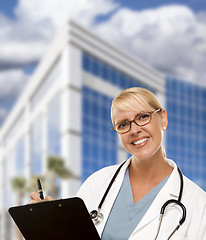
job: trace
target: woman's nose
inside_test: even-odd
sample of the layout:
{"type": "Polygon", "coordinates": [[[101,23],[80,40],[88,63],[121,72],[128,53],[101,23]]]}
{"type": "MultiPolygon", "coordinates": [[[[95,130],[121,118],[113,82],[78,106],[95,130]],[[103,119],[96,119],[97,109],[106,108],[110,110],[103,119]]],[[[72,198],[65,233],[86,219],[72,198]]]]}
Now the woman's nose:
{"type": "Polygon", "coordinates": [[[134,121],[132,122],[131,123],[131,129],[130,130],[131,134],[133,134],[141,132],[142,129],[141,126],[137,125],[134,121]]]}

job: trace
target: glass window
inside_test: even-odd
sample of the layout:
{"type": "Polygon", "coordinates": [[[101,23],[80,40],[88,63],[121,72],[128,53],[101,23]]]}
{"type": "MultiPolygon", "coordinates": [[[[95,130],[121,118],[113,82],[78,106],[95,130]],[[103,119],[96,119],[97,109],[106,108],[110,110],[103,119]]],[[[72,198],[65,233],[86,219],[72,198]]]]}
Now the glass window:
{"type": "Polygon", "coordinates": [[[42,84],[36,92],[34,96],[32,97],[31,102],[31,109],[33,109],[37,106],[48,91],[48,90],[54,83],[55,82],[59,79],[60,73],[60,62],[61,64],[60,58],[56,64],[55,62],[55,66],[51,68],[51,70],[46,77],[46,78],[43,82],[42,80],[42,84]]]}
{"type": "Polygon", "coordinates": [[[99,169],[105,166],[117,163],[117,141],[115,132],[113,132],[110,117],[110,111],[111,103],[112,99],[86,87],[83,87],[83,107],[82,126],[83,130],[82,139],[83,173],[83,180],[87,178],[90,174],[99,169]],[[89,111],[85,111],[86,108],[89,111]]]}
{"type": "Polygon", "coordinates": [[[117,86],[122,89],[124,89],[130,87],[139,86],[143,86],[140,82],[135,79],[132,79],[131,77],[117,69],[116,69],[105,62],[104,62],[93,56],[85,52],[83,53],[82,62],[82,66],[83,70],[91,74],[100,78],[104,81],[111,83],[113,85],[117,86]]]}
{"type": "Polygon", "coordinates": [[[100,61],[99,61],[94,58],[92,58],[91,65],[91,70],[94,75],[98,77],[102,76],[101,75],[101,65],[100,61]]]}
{"type": "Polygon", "coordinates": [[[47,128],[48,126],[47,133],[48,151],[48,155],[54,154],[56,155],[60,155],[61,151],[61,125],[60,121],[61,115],[60,95],[58,93],[50,102],[48,105],[47,111],[48,115],[48,123],[47,128]]]}
{"type": "Polygon", "coordinates": [[[167,153],[168,157],[174,159],[185,174],[186,175],[201,186],[202,188],[206,189],[206,178],[205,155],[206,138],[205,135],[206,127],[205,123],[206,115],[204,94],[206,97],[206,90],[196,85],[171,78],[166,79],[166,104],[168,115],[169,122],[167,132],[166,138],[167,146],[167,153]]]}
{"type": "Polygon", "coordinates": [[[25,161],[25,145],[24,138],[22,137],[17,141],[16,146],[15,154],[16,162],[15,161],[16,169],[16,173],[18,176],[21,175],[23,176],[24,175],[25,161]]]}
{"type": "Polygon", "coordinates": [[[15,171],[15,153],[14,149],[11,149],[5,159],[5,173],[4,171],[5,176],[7,179],[8,180],[4,182],[5,186],[5,194],[6,204],[7,206],[11,206],[15,196],[14,197],[12,186],[12,178],[16,175],[15,171]]]}
{"type": "Polygon", "coordinates": [[[90,55],[86,53],[83,53],[83,59],[82,64],[83,62],[82,67],[85,71],[90,72],[91,70],[91,63],[90,59],[91,59],[90,55]]]}
{"type": "Polygon", "coordinates": [[[9,145],[10,142],[18,132],[22,130],[24,125],[25,119],[25,115],[23,111],[22,113],[20,113],[16,120],[14,124],[8,133],[7,137],[6,135],[5,144],[8,145],[9,145]]]}
{"type": "Polygon", "coordinates": [[[33,122],[31,130],[31,169],[32,175],[37,175],[41,173],[42,173],[42,117],[40,116],[33,122]]]}

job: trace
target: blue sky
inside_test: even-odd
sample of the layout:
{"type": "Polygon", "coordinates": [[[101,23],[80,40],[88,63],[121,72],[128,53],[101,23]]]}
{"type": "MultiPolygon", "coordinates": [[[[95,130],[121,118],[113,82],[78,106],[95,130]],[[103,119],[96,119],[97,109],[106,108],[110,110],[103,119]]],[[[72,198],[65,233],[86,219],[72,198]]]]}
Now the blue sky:
{"type": "MultiPolygon", "coordinates": [[[[119,0],[115,2],[117,2],[121,4],[122,6],[134,9],[143,10],[149,8],[155,8],[164,5],[178,4],[182,4],[187,6],[194,10],[195,12],[204,10],[206,7],[206,0],[180,0],[176,1],[172,0],[127,0],[119,0]]],[[[17,6],[18,2],[17,0],[7,0],[5,1],[0,1],[0,11],[4,13],[6,15],[12,18],[15,18],[14,9],[17,6]]]]}
{"type": "Polygon", "coordinates": [[[14,18],[14,11],[13,13],[14,8],[17,4],[17,1],[15,0],[9,0],[5,1],[0,1],[0,12],[1,12],[9,17],[14,18]]]}
{"type": "Polygon", "coordinates": [[[182,0],[176,1],[166,0],[164,1],[158,0],[61,0],[8,0],[4,1],[0,1],[0,75],[0,125],[3,123],[25,86],[43,55],[49,44],[55,36],[57,32],[64,24],[68,18],[72,18],[80,24],[111,43],[123,49],[149,65],[166,74],[171,75],[192,82],[206,86],[206,0],[182,0]]]}
{"type": "Polygon", "coordinates": [[[180,0],[176,1],[172,0],[126,0],[128,1],[123,0],[119,0],[118,2],[127,7],[136,9],[141,10],[148,8],[156,8],[161,6],[164,5],[180,4],[185,5],[189,7],[195,11],[202,11],[206,6],[206,1],[204,0],[180,0]]]}

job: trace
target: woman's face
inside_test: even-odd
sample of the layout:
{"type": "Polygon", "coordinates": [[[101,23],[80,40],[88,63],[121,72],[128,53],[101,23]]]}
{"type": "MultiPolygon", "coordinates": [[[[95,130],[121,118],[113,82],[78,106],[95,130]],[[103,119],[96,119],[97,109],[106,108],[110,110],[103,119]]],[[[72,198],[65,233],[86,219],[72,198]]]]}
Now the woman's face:
{"type": "MultiPolygon", "coordinates": [[[[132,122],[130,131],[126,133],[122,134],[118,134],[123,145],[125,149],[137,159],[140,160],[149,159],[153,157],[159,157],[162,152],[161,148],[162,142],[162,137],[163,129],[167,127],[167,112],[163,109],[158,113],[153,113],[151,121],[147,125],[143,126],[139,126],[132,122]]],[[[113,117],[115,124],[121,122],[125,120],[129,120],[129,121],[133,120],[138,113],[146,112],[150,112],[157,109],[149,109],[146,107],[141,106],[138,110],[131,110],[125,111],[121,109],[117,108],[115,109],[113,117]]]]}

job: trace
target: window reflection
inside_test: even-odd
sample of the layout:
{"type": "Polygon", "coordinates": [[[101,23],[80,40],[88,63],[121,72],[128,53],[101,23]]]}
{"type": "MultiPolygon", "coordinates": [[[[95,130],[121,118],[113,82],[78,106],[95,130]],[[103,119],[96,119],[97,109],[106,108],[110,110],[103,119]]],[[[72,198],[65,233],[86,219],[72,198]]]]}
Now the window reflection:
{"type": "Polygon", "coordinates": [[[25,144],[24,139],[22,136],[17,142],[15,148],[16,148],[15,153],[16,160],[15,164],[16,168],[16,175],[22,175],[22,176],[24,175],[25,163],[25,144]]]}
{"type": "Polygon", "coordinates": [[[58,93],[50,102],[48,105],[47,113],[48,113],[47,137],[48,147],[48,155],[53,155],[51,154],[60,155],[61,151],[61,145],[60,147],[61,141],[61,131],[60,133],[61,125],[60,121],[61,113],[60,100],[60,96],[58,93]]]}
{"type": "Polygon", "coordinates": [[[32,125],[31,132],[31,170],[33,176],[42,172],[42,117],[40,114],[33,123],[32,125]]]}

